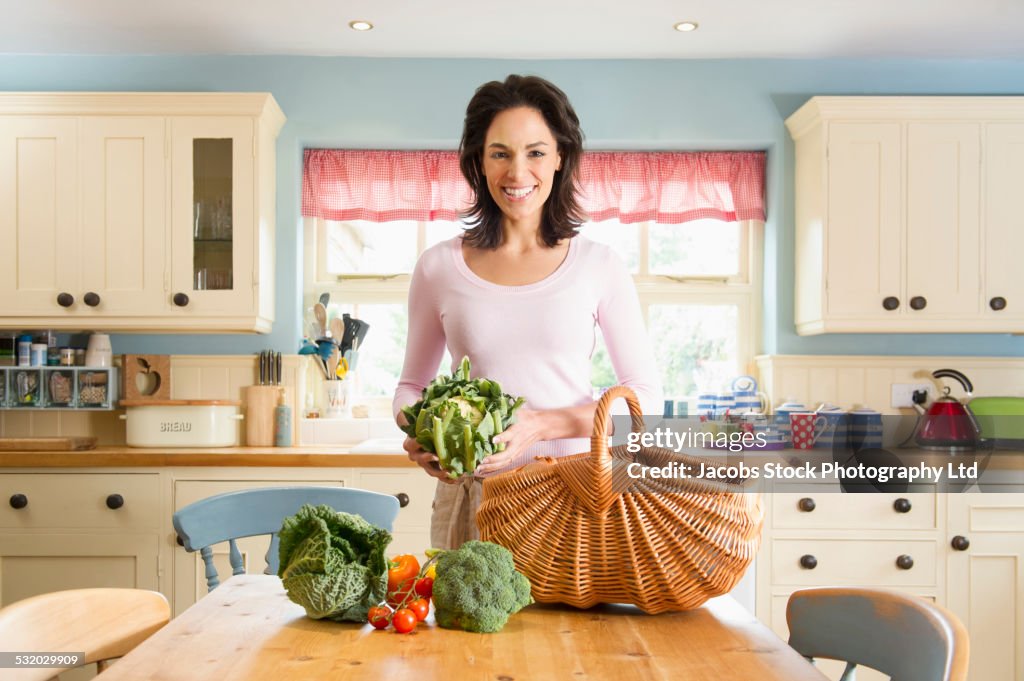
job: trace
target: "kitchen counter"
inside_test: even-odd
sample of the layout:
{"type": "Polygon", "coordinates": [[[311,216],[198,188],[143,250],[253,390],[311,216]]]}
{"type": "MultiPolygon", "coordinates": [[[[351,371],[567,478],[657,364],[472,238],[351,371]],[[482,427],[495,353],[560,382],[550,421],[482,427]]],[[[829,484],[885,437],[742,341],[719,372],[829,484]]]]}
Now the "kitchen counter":
{"type": "Polygon", "coordinates": [[[274,447],[184,448],[139,448],[123,446],[103,446],[90,450],[64,451],[0,451],[0,468],[61,468],[154,467],[180,466],[191,467],[337,467],[416,468],[414,464],[404,455],[389,453],[350,453],[351,446],[318,446],[274,447]]]}

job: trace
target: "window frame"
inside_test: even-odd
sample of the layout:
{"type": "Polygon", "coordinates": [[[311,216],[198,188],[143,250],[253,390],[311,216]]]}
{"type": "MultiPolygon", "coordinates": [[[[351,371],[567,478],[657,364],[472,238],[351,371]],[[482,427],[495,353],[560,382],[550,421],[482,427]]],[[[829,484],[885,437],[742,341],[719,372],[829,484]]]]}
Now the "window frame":
{"type": "MultiPolygon", "coordinates": [[[[765,223],[757,220],[740,221],[739,272],[731,276],[710,275],[678,276],[646,273],[649,256],[649,223],[639,223],[639,274],[633,274],[645,324],[649,324],[649,306],[658,304],[733,305],[737,306],[737,374],[748,374],[753,370],[755,357],[760,353],[762,334],[764,231],[765,223]]],[[[303,308],[308,309],[315,303],[320,292],[329,291],[333,302],[343,301],[347,304],[406,304],[412,274],[355,274],[323,275],[326,265],[326,248],[318,248],[318,244],[326,242],[327,219],[304,217],[303,221],[304,245],[303,308]]],[[[426,247],[426,221],[417,221],[416,225],[417,259],[426,247]]]]}

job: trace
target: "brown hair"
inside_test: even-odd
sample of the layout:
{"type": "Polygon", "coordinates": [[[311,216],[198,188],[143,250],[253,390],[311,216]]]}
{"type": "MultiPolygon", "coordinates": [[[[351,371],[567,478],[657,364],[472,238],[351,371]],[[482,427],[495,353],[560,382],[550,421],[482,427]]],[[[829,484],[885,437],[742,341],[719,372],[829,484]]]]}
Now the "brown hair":
{"type": "Polygon", "coordinates": [[[546,246],[553,247],[562,239],[574,237],[585,216],[577,201],[579,160],[582,154],[583,136],[577,116],[564,92],[542,77],[514,75],[508,75],[504,82],[492,81],[479,87],[467,107],[459,150],[461,171],[475,193],[475,203],[462,215],[471,226],[463,236],[467,243],[478,248],[495,248],[500,244],[502,212],[491,196],[482,172],[483,150],[486,133],[497,114],[512,108],[525,107],[538,111],[543,117],[557,143],[557,150],[561,157],[561,169],[555,173],[552,191],[544,205],[541,226],[541,238],[546,246]]]}

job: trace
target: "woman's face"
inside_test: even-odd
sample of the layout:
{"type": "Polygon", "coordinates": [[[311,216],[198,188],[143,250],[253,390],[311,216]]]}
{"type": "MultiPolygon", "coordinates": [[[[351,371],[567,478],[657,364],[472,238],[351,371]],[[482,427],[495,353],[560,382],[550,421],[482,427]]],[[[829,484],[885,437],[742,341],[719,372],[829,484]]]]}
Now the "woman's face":
{"type": "Polygon", "coordinates": [[[551,193],[555,172],[560,169],[561,160],[556,141],[542,115],[534,109],[519,107],[506,110],[496,115],[487,131],[484,144],[482,170],[491,196],[507,218],[514,221],[537,220],[538,225],[543,206],[551,193]]]}

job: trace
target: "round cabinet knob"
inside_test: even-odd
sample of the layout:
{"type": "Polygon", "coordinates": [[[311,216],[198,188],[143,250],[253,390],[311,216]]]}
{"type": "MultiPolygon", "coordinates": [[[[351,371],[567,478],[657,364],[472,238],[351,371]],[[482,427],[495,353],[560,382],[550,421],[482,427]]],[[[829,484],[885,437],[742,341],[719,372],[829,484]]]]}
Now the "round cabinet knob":
{"type": "Polygon", "coordinates": [[[883,308],[890,311],[895,310],[899,307],[900,303],[899,299],[893,296],[885,297],[882,303],[883,308]]]}
{"type": "Polygon", "coordinates": [[[968,538],[963,536],[957,535],[951,541],[951,545],[954,550],[960,551],[964,551],[968,549],[970,545],[970,542],[968,538]]]}
{"type": "Polygon", "coordinates": [[[95,307],[99,305],[101,300],[99,295],[93,292],[88,292],[83,296],[83,301],[86,305],[91,307],[95,307]]]}
{"type": "Polygon", "coordinates": [[[908,499],[904,498],[899,498],[894,501],[893,507],[896,512],[901,513],[908,513],[912,508],[912,504],[908,499]]]}
{"type": "Polygon", "coordinates": [[[896,559],[896,563],[897,567],[903,570],[909,570],[913,567],[914,563],[913,558],[909,555],[903,554],[896,559]]]}
{"type": "Polygon", "coordinates": [[[110,494],[106,499],[106,506],[110,509],[115,510],[121,508],[124,504],[124,499],[122,495],[118,494],[110,494]]]}
{"type": "Polygon", "coordinates": [[[57,303],[62,307],[66,308],[72,306],[74,302],[74,297],[70,294],[66,292],[61,292],[57,297],[57,303]]]}
{"type": "Polygon", "coordinates": [[[398,500],[401,508],[407,507],[410,501],[409,495],[403,492],[394,495],[398,500]]]}
{"type": "Polygon", "coordinates": [[[909,302],[910,306],[913,310],[923,310],[927,305],[927,299],[921,296],[916,296],[911,298],[909,302]]]}
{"type": "Polygon", "coordinates": [[[181,307],[187,306],[189,302],[189,298],[187,294],[179,292],[174,295],[172,300],[175,305],[181,307]]]}
{"type": "Polygon", "coordinates": [[[817,564],[817,559],[812,555],[808,554],[801,557],[799,561],[802,568],[810,570],[816,568],[817,564]]]}
{"type": "Polygon", "coordinates": [[[995,311],[1000,311],[1006,308],[1007,302],[1005,298],[1000,296],[997,296],[990,299],[989,304],[991,309],[995,311]]]}
{"type": "Polygon", "coordinates": [[[27,496],[23,494],[18,493],[11,496],[9,500],[10,506],[15,509],[21,509],[25,508],[28,504],[28,500],[27,496]]]}
{"type": "Polygon", "coordinates": [[[815,501],[811,498],[803,498],[799,500],[798,505],[799,510],[803,512],[811,512],[815,510],[816,506],[815,501]]]}

